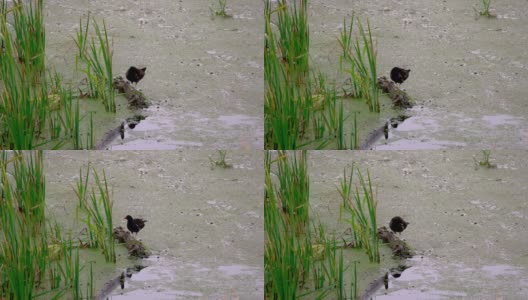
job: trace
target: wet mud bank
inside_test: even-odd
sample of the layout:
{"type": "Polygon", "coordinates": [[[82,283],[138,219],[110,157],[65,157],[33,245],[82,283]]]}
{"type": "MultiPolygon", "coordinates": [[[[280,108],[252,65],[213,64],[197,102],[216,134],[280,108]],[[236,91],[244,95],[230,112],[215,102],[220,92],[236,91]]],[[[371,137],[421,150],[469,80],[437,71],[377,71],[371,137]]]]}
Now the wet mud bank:
{"type": "MultiPolygon", "coordinates": [[[[121,226],[114,228],[114,239],[122,245],[126,247],[130,256],[139,259],[148,258],[151,253],[141,241],[132,236],[132,234],[121,226]]],[[[134,273],[137,273],[146,267],[139,262],[135,261],[133,267],[128,267],[117,276],[106,282],[101,290],[97,294],[94,299],[96,300],[100,299],[101,300],[107,299],[110,294],[119,287],[123,290],[125,287],[126,278],[131,278],[134,273]]]]}
{"type": "Polygon", "coordinates": [[[358,298],[362,300],[372,299],[372,298],[377,292],[383,288],[388,289],[390,278],[399,278],[403,272],[410,267],[403,260],[414,257],[414,252],[408,244],[397,236],[394,232],[389,230],[386,226],[378,228],[378,237],[383,244],[391,249],[394,257],[401,260],[394,263],[395,266],[390,268],[389,271],[372,281],[358,298]]]}
{"type": "Polygon", "coordinates": [[[367,287],[358,299],[371,299],[381,288],[388,290],[390,278],[399,278],[403,271],[411,267],[405,263],[405,259],[413,258],[414,253],[410,246],[404,241],[399,238],[395,233],[391,231],[385,226],[382,227],[378,228],[378,238],[382,241],[384,245],[390,248],[394,257],[400,260],[394,260],[394,267],[390,267],[390,269],[378,278],[369,283],[367,287]]]}
{"type": "Polygon", "coordinates": [[[107,149],[112,142],[119,137],[124,140],[125,134],[125,130],[129,129],[131,130],[135,128],[141,121],[146,119],[147,117],[143,110],[149,108],[150,103],[142,92],[133,87],[131,83],[120,76],[113,79],[114,89],[123,95],[127,100],[130,111],[133,115],[128,117],[117,126],[107,132],[97,144],[95,148],[97,150],[102,150],[107,149]]]}
{"type": "Polygon", "coordinates": [[[137,273],[147,267],[137,264],[135,266],[127,268],[117,276],[105,283],[102,289],[98,292],[94,298],[94,300],[104,300],[109,299],[110,294],[119,287],[120,287],[122,291],[125,287],[125,283],[128,278],[132,278],[133,274],[137,273]]]}
{"type": "Polygon", "coordinates": [[[119,243],[123,244],[127,248],[128,252],[131,257],[140,258],[148,258],[151,253],[143,243],[139,240],[134,237],[130,232],[124,229],[120,226],[115,228],[114,229],[114,237],[119,243]]]}
{"type": "Polygon", "coordinates": [[[389,138],[389,132],[393,129],[397,128],[401,124],[407,119],[411,117],[407,112],[403,111],[401,114],[395,117],[392,117],[383,124],[376,129],[369,133],[367,137],[358,149],[363,150],[372,150],[378,141],[384,138],[385,140],[389,138]]]}

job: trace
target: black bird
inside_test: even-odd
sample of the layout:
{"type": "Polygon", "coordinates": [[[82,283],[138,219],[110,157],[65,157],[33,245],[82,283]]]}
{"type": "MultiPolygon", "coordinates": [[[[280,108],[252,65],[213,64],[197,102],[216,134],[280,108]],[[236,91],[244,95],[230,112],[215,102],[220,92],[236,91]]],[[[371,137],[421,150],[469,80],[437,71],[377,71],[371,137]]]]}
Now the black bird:
{"type": "Polygon", "coordinates": [[[403,220],[403,218],[396,216],[391,219],[389,226],[393,232],[397,232],[399,233],[403,232],[410,223],[407,222],[403,220]]]}
{"type": "Polygon", "coordinates": [[[394,67],[391,71],[391,72],[390,76],[393,81],[400,84],[404,82],[408,77],[411,70],[409,69],[403,69],[398,67],[394,67]]]}
{"type": "Polygon", "coordinates": [[[133,66],[131,66],[126,73],[126,77],[130,82],[135,83],[137,84],[144,76],[145,75],[146,67],[140,69],[133,66]]]}
{"type": "Polygon", "coordinates": [[[127,226],[128,230],[132,233],[137,233],[144,227],[147,220],[146,220],[139,218],[134,219],[129,215],[128,215],[124,218],[127,219],[127,226]]]}

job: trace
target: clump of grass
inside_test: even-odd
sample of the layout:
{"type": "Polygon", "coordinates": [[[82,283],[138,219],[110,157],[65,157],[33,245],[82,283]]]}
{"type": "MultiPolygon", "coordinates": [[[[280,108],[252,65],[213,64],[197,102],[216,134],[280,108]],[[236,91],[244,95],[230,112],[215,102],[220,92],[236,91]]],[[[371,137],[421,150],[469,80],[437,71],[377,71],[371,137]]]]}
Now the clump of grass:
{"type": "Polygon", "coordinates": [[[477,169],[480,167],[484,167],[489,169],[498,167],[496,165],[490,162],[491,150],[482,150],[482,158],[481,160],[477,160],[474,156],[473,158],[475,165],[475,169],[477,169]]]}
{"type": "Polygon", "coordinates": [[[350,66],[347,71],[351,75],[353,91],[354,96],[364,98],[368,104],[370,112],[380,112],[379,97],[379,90],[377,84],[377,52],[376,47],[372,38],[372,33],[368,19],[367,22],[367,30],[365,30],[360,20],[356,18],[358,29],[358,35],[352,36],[354,21],[354,17],[352,15],[349,28],[345,19],[343,25],[343,30],[340,35],[339,43],[343,52],[340,58],[341,69],[345,63],[350,66]]]}
{"type": "MultiPolygon", "coordinates": [[[[56,73],[49,72],[49,79],[45,71],[45,30],[42,10],[43,0],[32,0],[30,1],[15,1],[14,6],[9,10],[5,1],[0,4],[0,36],[2,46],[0,50],[0,79],[2,86],[0,93],[0,148],[7,149],[33,149],[46,146],[52,149],[57,149],[70,142],[74,149],[83,149],[80,130],[80,118],[78,105],[74,107],[70,88],[63,87],[61,77],[56,73]],[[8,17],[12,16],[13,23],[8,23],[8,17]]],[[[88,136],[93,137],[93,128],[89,128],[88,136]]]]}
{"type": "Polygon", "coordinates": [[[33,149],[36,145],[36,137],[42,132],[45,118],[48,107],[48,101],[46,85],[35,85],[33,81],[33,74],[32,69],[25,70],[23,65],[19,63],[15,48],[16,42],[12,36],[6,18],[6,14],[0,16],[0,32],[5,46],[0,57],[0,79],[3,84],[0,93],[0,142],[1,148],[16,149],[33,149]]]}
{"type": "Polygon", "coordinates": [[[232,17],[231,15],[227,14],[226,9],[227,0],[217,0],[216,7],[215,5],[214,9],[212,5],[209,7],[213,15],[222,17],[227,18],[232,17]]]}
{"type": "Polygon", "coordinates": [[[78,49],[77,60],[84,63],[85,67],[83,71],[88,80],[88,93],[90,97],[100,98],[107,112],[116,112],[115,95],[115,91],[113,87],[113,73],[112,64],[113,50],[109,39],[105,21],[103,19],[103,24],[102,29],[93,17],[92,22],[95,33],[95,38],[88,39],[88,33],[90,22],[90,16],[88,16],[88,20],[83,28],[82,18],[79,23],[80,27],[74,39],[78,49]]]}
{"type": "Polygon", "coordinates": [[[359,146],[357,122],[357,116],[354,112],[354,121],[350,131],[350,138],[348,137],[347,128],[345,128],[345,123],[350,116],[350,115],[345,116],[344,102],[337,99],[337,96],[335,88],[320,87],[320,89],[322,100],[321,102],[324,109],[319,109],[313,110],[311,115],[313,135],[316,139],[312,142],[317,144],[316,149],[323,149],[332,142],[335,142],[337,150],[353,149],[357,149],[359,146]]]}
{"type": "Polygon", "coordinates": [[[480,16],[491,17],[495,17],[495,16],[491,14],[489,10],[491,2],[491,0],[481,0],[481,10],[477,12],[480,16]]]}
{"type": "MultiPolygon", "coordinates": [[[[287,174],[283,170],[277,177],[281,183],[278,191],[273,183],[271,167],[282,160],[281,164],[289,164],[286,152],[280,152],[276,159],[272,159],[270,151],[265,153],[265,176],[266,194],[264,207],[265,219],[265,234],[266,238],[265,251],[265,291],[266,299],[295,299],[298,294],[298,287],[309,271],[312,254],[312,248],[309,230],[302,238],[298,235],[299,230],[297,225],[292,226],[292,222],[300,219],[294,218],[296,211],[295,207],[285,208],[283,202],[291,203],[298,202],[298,200],[288,200],[284,197],[300,197],[299,193],[278,192],[283,190],[290,190],[299,189],[293,187],[287,188],[283,184],[290,184],[299,185],[293,178],[283,178],[287,174]]],[[[303,226],[304,222],[300,222],[298,226],[303,226]]]]}
{"type": "Polygon", "coordinates": [[[79,177],[77,182],[76,183],[76,189],[74,189],[75,192],[79,201],[79,206],[82,210],[83,209],[85,208],[85,204],[87,200],[88,192],[88,187],[90,171],[90,164],[88,164],[85,175],[83,177],[83,171],[81,167],[79,170],[79,177]]]}
{"type": "Polygon", "coordinates": [[[0,291],[0,298],[6,297],[14,299],[31,299],[35,294],[35,288],[40,284],[46,271],[47,265],[48,249],[47,236],[45,228],[44,194],[45,190],[42,159],[42,152],[36,152],[27,154],[18,151],[9,156],[6,151],[1,153],[0,160],[0,227],[3,237],[3,241],[0,245],[0,277],[2,284],[0,291]],[[7,171],[12,164],[12,173],[7,171]]]}
{"type": "Polygon", "coordinates": [[[218,150],[217,152],[219,157],[218,159],[214,159],[210,156],[209,155],[209,160],[211,164],[211,169],[218,167],[226,169],[232,168],[233,166],[225,161],[225,159],[227,152],[226,150],[218,150]]]}
{"type": "Polygon", "coordinates": [[[64,239],[58,224],[48,219],[45,213],[45,182],[43,156],[43,151],[19,151],[9,152],[5,151],[0,154],[0,231],[2,238],[0,245],[0,299],[33,299],[43,297],[51,299],[60,299],[71,293],[68,298],[75,299],[92,299],[95,291],[93,283],[93,273],[90,267],[86,289],[84,292],[81,273],[85,267],[80,265],[79,248],[74,245],[71,239],[64,239]]]}
{"type": "Polygon", "coordinates": [[[113,233],[113,224],[112,213],[113,203],[110,197],[110,193],[108,188],[108,184],[104,170],[102,179],[96,170],[92,169],[93,177],[95,181],[95,187],[92,188],[88,198],[87,196],[90,166],[89,166],[84,180],[82,177],[82,170],[79,171],[81,177],[77,183],[77,188],[76,193],[80,203],[79,207],[83,209],[86,213],[86,217],[83,221],[87,227],[89,239],[88,245],[92,247],[99,247],[102,251],[107,262],[116,262],[115,247],[115,241],[113,233]]]}
{"type": "Polygon", "coordinates": [[[305,225],[309,222],[309,178],[307,170],[307,153],[304,149],[303,151],[292,152],[288,156],[288,152],[280,151],[276,160],[277,168],[277,177],[279,181],[279,188],[277,193],[278,199],[278,203],[282,208],[283,212],[286,214],[290,224],[295,227],[300,233],[304,232],[305,225]]]}
{"type": "Polygon", "coordinates": [[[265,227],[265,299],[295,299],[314,294],[316,299],[347,299],[357,297],[357,278],[354,274],[350,294],[345,289],[345,278],[348,267],[344,265],[343,250],[339,251],[334,237],[327,237],[325,226],[319,222],[309,221],[308,212],[309,178],[305,151],[288,152],[279,150],[273,159],[270,152],[265,153],[265,197],[264,201],[265,227]]]}
{"type": "Polygon", "coordinates": [[[310,41],[307,10],[308,6],[308,1],[304,0],[290,2],[294,6],[288,5],[288,1],[284,0],[278,0],[278,6],[275,11],[277,18],[277,27],[279,35],[277,41],[278,49],[280,50],[279,55],[286,67],[288,79],[299,84],[304,82],[309,70],[309,47],[310,41]]]}
{"type": "Polygon", "coordinates": [[[347,178],[346,167],[343,172],[343,178],[338,189],[343,201],[342,208],[350,217],[346,221],[351,225],[354,236],[354,245],[363,248],[367,253],[371,262],[380,263],[379,246],[379,240],[377,234],[376,209],[377,203],[375,200],[370,175],[367,170],[367,182],[358,168],[357,170],[359,181],[357,185],[353,186],[354,165],[347,178]]]}
{"type": "Polygon", "coordinates": [[[350,141],[348,142],[348,132],[345,132],[345,122],[349,117],[345,112],[342,101],[338,101],[335,87],[326,85],[326,77],[323,73],[314,71],[310,75],[309,68],[309,46],[310,42],[308,20],[307,1],[279,1],[273,8],[270,0],[266,0],[265,5],[265,47],[264,51],[265,71],[265,148],[289,150],[308,148],[322,149],[335,142],[337,149],[356,149],[357,127],[353,127],[350,141]]]}
{"type": "Polygon", "coordinates": [[[349,293],[346,292],[345,276],[348,272],[348,266],[345,268],[343,254],[343,249],[340,250],[338,255],[338,247],[335,239],[331,238],[326,241],[325,250],[325,260],[320,263],[325,274],[324,278],[329,281],[327,285],[317,297],[321,299],[325,298],[336,299],[356,299],[358,296],[357,271],[356,261],[354,263],[354,272],[353,276],[349,293]]]}
{"type": "Polygon", "coordinates": [[[271,1],[265,0],[265,45],[264,54],[266,91],[265,96],[265,149],[299,149],[299,138],[303,133],[309,121],[309,115],[312,104],[311,92],[309,88],[309,83],[304,87],[299,86],[298,82],[304,82],[305,75],[308,71],[308,25],[300,22],[307,22],[306,13],[306,5],[301,6],[301,10],[294,9],[290,10],[284,1],[280,1],[277,8],[273,10],[271,1]],[[277,14],[279,30],[275,32],[271,19],[274,14],[277,14]],[[294,33],[302,29],[304,33],[294,33]]]}
{"type": "Polygon", "coordinates": [[[85,56],[86,54],[86,50],[88,39],[88,34],[90,19],[90,15],[89,13],[86,20],[86,24],[83,26],[82,18],[79,19],[79,29],[76,33],[76,37],[74,38],[74,42],[76,43],[78,51],[78,53],[76,57],[76,62],[78,63],[86,58],[85,56]]]}
{"type": "Polygon", "coordinates": [[[41,77],[45,72],[45,27],[43,9],[43,0],[32,0],[28,1],[16,0],[13,9],[13,26],[16,38],[15,43],[18,60],[23,63],[26,72],[34,75],[33,80],[39,82],[41,77]]]}

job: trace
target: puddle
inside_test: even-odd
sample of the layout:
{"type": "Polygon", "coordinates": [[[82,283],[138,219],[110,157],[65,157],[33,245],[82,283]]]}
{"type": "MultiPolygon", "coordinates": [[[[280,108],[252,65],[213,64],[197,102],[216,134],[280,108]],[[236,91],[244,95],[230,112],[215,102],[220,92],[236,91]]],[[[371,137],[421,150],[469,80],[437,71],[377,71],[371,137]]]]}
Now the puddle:
{"type": "Polygon", "coordinates": [[[523,119],[521,118],[508,115],[493,115],[489,116],[483,116],[482,119],[483,120],[488,123],[489,127],[506,126],[517,127],[522,123],[523,119]]]}
{"type": "MultiPolygon", "coordinates": [[[[406,150],[466,148],[476,143],[480,144],[482,148],[501,148],[502,146],[495,145],[482,138],[482,130],[486,130],[490,136],[500,133],[494,129],[500,129],[502,133],[512,136],[518,135],[528,123],[521,118],[515,117],[511,115],[488,115],[476,118],[462,113],[447,113],[440,116],[432,109],[419,107],[411,110],[413,116],[404,121],[396,128],[389,128],[389,139],[381,139],[371,148],[378,150],[406,150]],[[459,137],[464,137],[464,139],[459,139],[459,137]],[[508,129],[503,132],[502,129],[508,129]]],[[[523,142],[523,137],[522,133],[518,140],[523,142]]]]}
{"type": "Polygon", "coordinates": [[[466,144],[458,142],[447,141],[435,140],[431,140],[425,137],[419,140],[398,140],[393,142],[389,142],[380,145],[376,145],[373,149],[378,150],[431,150],[446,149],[455,147],[460,148],[465,148],[466,144]]]}
{"type": "Polygon", "coordinates": [[[219,271],[228,276],[236,276],[255,275],[256,270],[248,266],[240,265],[233,265],[229,266],[220,266],[218,269],[219,271]]]}
{"type": "MultiPolygon", "coordinates": [[[[128,130],[124,140],[117,138],[106,148],[111,149],[179,149],[183,148],[232,149],[263,149],[263,66],[261,25],[263,21],[263,7],[238,0],[227,3],[227,11],[233,18],[212,18],[210,10],[211,1],[193,1],[187,2],[164,0],[151,5],[144,1],[131,2],[126,0],[89,2],[77,0],[50,0],[45,5],[48,44],[47,51],[49,63],[68,78],[72,76],[75,62],[73,37],[78,26],[80,17],[86,18],[89,11],[98,20],[105,19],[109,34],[113,38],[115,75],[123,75],[130,65],[143,65],[147,67],[145,78],[136,86],[146,95],[152,106],[143,113],[148,117],[133,129],[128,130]],[[192,118],[193,113],[199,118],[192,118]]],[[[119,125],[128,115],[117,115],[111,126],[95,121],[97,131],[104,132],[119,125]]]]}
{"type": "MultiPolygon", "coordinates": [[[[127,279],[123,290],[115,290],[110,297],[110,299],[145,299],[147,294],[149,298],[160,299],[201,299],[212,296],[229,297],[245,297],[249,295],[241,293],[234,283],[238,280],[245,281],[245,278],[257,278],[263,276],[258,273],[264,270],[246,265],[238,265],[220,266],[213,268],[210,266],[203,265],[198,262],[191,263],[182,261],[175,257],[164,257],[162,258],[147,259],[146,262],[150,266],[133,275],[131,278],[127,279]],[[209,285],[216,285],[216,290],[203,288],[209,285]],[[191,284],[192,281],[200,282],[201,285],[191,284]]],[[[264,283],[257,280],[252,284],[256,284],[254,296],[263,291],[258,286],[264,283]]]]}
{"type": "Polygon", "coordinates": [[[152,150],[159,149],[164,150],[194,148],[207,148],[212,147],[211,140],[201,137],[211,134],[216,134],[218,139],[214,141],[220,149],[244,149],[248,150],[258,148],[263,141],[263,134],[257,137],[261,119],[245,115],[232,115],[220,116],[213,119],[196,112],[189,112],[171,116],[171,112],[162,108],[154,108],[149,110],[152,116],[142,121],[132,129],[126,129],[124,140],[117,137],[113,143],[106,148],[113,150],[152,150]],[[232,133],[238,133],[237,139],[231,139],[232,133]],[[163,134],[170,133],[170,135],[163,134]]]}
{"type": "MultiPolygon", "coordinates": [[[[125,289],[116,288],[110,295],[110,299],[234,299],[251,299],[262,296],[264,287],[263,251],[264,247],[263,235],[254,233],[263,232],[263,205],[259,200],[264,196],[259,194],[263,179],[263,154],[259,152],[228,151],[226,159],[233,167],[229,169],[211,169],[209,155],[215,157],[216,151],[196,151],[59,151],[45,152],[45,165],[48,208],[59,224],[64,225],[64,232],[76,233],[79,226],[74,224],[75,209],[78,201],[72,188],[78,180],[80,166],[86,167],[88,163],[99,171],[105,170],[114,203],[113,213],[115,226],[126,226],[126,221],[122,217],[128,214],[147,219],[148,223],[137,237],[153,252],[150,258],[142,260],[129,259],[125,248],[117,245],[118,255],[116,266],[101,262],[94,264],[97,291],[105,283],[126,268],[139,264],[146,267],[125,280],[125,289]]],[[[94,257],[101,257],[97,250],[93,250],[94,257]]]]}

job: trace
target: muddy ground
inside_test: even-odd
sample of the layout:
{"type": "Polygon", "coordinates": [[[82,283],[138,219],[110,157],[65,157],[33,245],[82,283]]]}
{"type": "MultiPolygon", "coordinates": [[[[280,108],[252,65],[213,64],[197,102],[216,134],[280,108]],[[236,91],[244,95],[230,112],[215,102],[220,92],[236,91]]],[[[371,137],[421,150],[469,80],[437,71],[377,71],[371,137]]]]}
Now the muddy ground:
{"type": "Polygon", "coordinates": [[[111,299],[254,299],[262,296],[264,283],[263,250],[262,190],[263,174],[262,169],[263,157],[261,152],[228,152],[226,161],[234,166],[229,169],[211,169],[208,155],[216,155],[214,151],[128,151],[124,152],[76,151],[51,151],[45,153],[45,163],[48,211],[63,227],[64,232],[70,232],[74,236],[78,236],[79,226],[74,224],[77,199],[73,189],[78,178],[80,167],[86,168],[88,162],[100,172],[105,170],[114,203],[113,214],[114,226],[127,226],[124,218],[127,214],[148,219],[147,225],[137,236],[152,251],[152,256],[144,260],[130,259],[123,245],[116,247],[119,256],[115,266],[105,263],[98,251],[88,251],[91,255],[83,254],[84,262],[95,261],[94,270],[98,291],[107,280],[120,274],[124,268],[140,264],[148,266],[127,280],[123,291],[119,288],[112,293],[111,299]]]}
{"type": "MultiPolygon", "coordinates": [[[[165,149],[196,148],[219,149],[263,149],[263,69],[262,42],[263,6],[237,0],[227,1],[227,12],[232,18],[212,17],[210,7],[218,1],[180,1],[167,0],[154,2],[125,0],[109,1],[52,0],[46,2],[47,49],[48,65],[52,65],[69,79],[75,67],[75,54],[77,50],[72,38],[79,27],[79,20],[82,16],[84,23],[89,11],[100,22],[104,18],[114,45],[114,75],[124,75],[130,65],[147,66],[146,77],[137,85],[153,104],[146,112],[147,118],[133,129],[126,131],[124,140],[118,138],[108,145],[108,149],[165,149]]],[[[120,125],[123,119],[132,115],[123,104],[115,118],[98,121],[96,130],[99,136],[120,125]]]]}
{"type": "MultiPolygon", "coordinates": [[[[344,166],[350,166],[354,161],[364,174],[369,170],[377,195],[378,226],[387,225],[393,216],[400,215],[411,224],[400,236],[417,252],[414,258],[403,262],[411,267],[403,272],[399,278],[389,277],[389,290],[380,289],[375,299],[441,299],[463,297],[520,299],[528,293],[528,244],[523,234],[528,224],[528,208],[526,179],[528,175],[528,151],[491,151],[492,162],[498,166],[492,169],[480,168],[476,170],[473,156],[480,160],[482,155],[477,151],[392,151],[388,152],[346,151],[310,151],[308,156],[311,187],[311,204],[314,213],[319,214],[322,222],[341,235],[347,227],[338,223],[340,199],[337,187],[342,176],[344,166]]],[[[353,252],[346,257],[350,262],[360,260],[361,291],[370,282],[403,261],[394,260],[386,249],[382,251],[382,262],[379,267],[365,264],[365,257],[353,252]]]]}
{"type": "MultiPolygon", "coordinates": [[[[345,17],[348,23],[353,12],[363,20],[369,19],[378,47],[378,75],[388,75],[393,66],[403,66],[412,70],[409,78],[402,86],[418,104],[409,112],[414,116],[390,132],[388,141],[382,138],[374,145],[373,149],[404,150],[459,148],[489,148],[526,149],[528,145],[528,106],[525,101],[528,93],[525,82],[528,78],[528,37],[525,33],[528,29],[528,7],[525,0],[491,1],[491,11],[497,18],[477,18],[473,7],[479,8],[479,1],[434,0],[416,1],[388,1],[314,0],[309,2],[312,64],[341,82],[345,79],[338,73],[340,49],[337,40],[345,17]]],[[[387,117],[383,116],[379,123],[383,125],[387,117]]]]}

